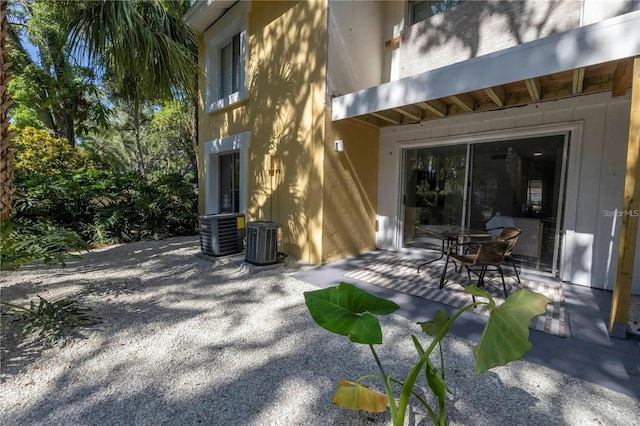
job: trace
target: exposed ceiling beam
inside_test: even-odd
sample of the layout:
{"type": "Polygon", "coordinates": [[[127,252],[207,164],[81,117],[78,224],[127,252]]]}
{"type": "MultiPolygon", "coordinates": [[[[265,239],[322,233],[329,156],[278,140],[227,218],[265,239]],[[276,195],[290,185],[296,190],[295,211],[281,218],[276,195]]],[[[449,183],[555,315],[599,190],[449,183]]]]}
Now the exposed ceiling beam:
{"type": "Polygon", "coordinates": [[[386,116],[375,112],[371,112],[370,115],[374,116],[380,119],[384,120],[393,124],[400,124],[400,121],[392,119],[392,118],[386,116]]]}
{"type": "Polygon", "coordinates": [[[421,121],[421,117],[419,117],[406,110],[402,108],[393,108],[394,111],[398,112],[403,115],[413,120],[417,121],[421,121]]]}
{"type": "Polygon", "coordinates": [[[472,112],[474,109],[474,100],[470,95],[466,94],[459,94],[461,95],[449,96],[450,100],[457,105],[462,109],[467,112],[472,112]]]}
{"type": "Polygon", "coordinates": [[[538,78],[532,78],[525,80],[526,87],[533,102],[534,101],[540,101],[541,99],[541,89],[540,82],[538,78]]]}
{"type": "Polygon", "coordinates": [[[350,119],[365,125],[370,126],[375,128],[379,128],[380,127],[375,124],[366,120],[356,117],[355,117],[350,118],[350,119]]]}
{"type": "Polygon", "coordinates": [[[633,60],[631,57],[630,59],[619,61],[616,67],[613,78],[613,82],[612,95],[615,97],[619,96],[623,96],[631,85],[632,79],[633,64],[633,60]]]}
{"type": "Polygon", "coordinates": [[[581,67],[573,71],[572,90],[572,94],[578,94],[582,93],[584,88],[584,84],[585,68],[581,67]]]}
{"type": "Polygon", "coordinates": [[[501,87],[497,86],[495,87],[490,87],[484,89],[487,94],[494,103],[499,107],[504,107],[505,103],[505,92],[501,87]]]}
{"type": "Polygon", "coordinates": [[[398,49],[400,45],[400,36],[398,36],[396,37],[386,41],[385,44],[385,48],[392,50],[398,49]]]}
{"type": "Polygon", "coordinates": [[[435,100],[428,102],[420,102],[416,104],[419,108],[429,111],[438,117],[442,118],[447,115],[447,109],[446,104],[440,101],[435,100]]]}
{"type": "Polygon", "coordinates": [[[557,74],[583,67],[589,67],[640,55],[640,10],[627,13],[592,24],[570,30],[449,65],[402,78],[338,97],[332,99],[332,121],[366,114],[372,111],[382,111],[411,104],[445,98],[462,93],[470,93],[489,87],[501,86],[505,89],[507,84],[536,77],[557,74]],[[577,44],[578,53],[571,47],[577,44]]]}

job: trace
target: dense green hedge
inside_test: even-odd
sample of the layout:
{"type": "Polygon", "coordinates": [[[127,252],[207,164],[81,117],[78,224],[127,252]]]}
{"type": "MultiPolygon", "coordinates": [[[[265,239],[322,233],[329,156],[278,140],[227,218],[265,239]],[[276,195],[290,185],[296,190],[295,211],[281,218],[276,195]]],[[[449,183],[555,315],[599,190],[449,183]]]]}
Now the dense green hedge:
{"type": "Polygon", "coordinates": [[[14,211],[12,219],[17,229],[30,223],[48,223],[77,233],[89,243],[115,243],[195,234],[197,229],[197,197],[196,180],[194,176],[164,175],[149,177],[137,173],[119,174],[106,171],[81,169],[61,172],[52,176],[30,175],[22,178],[16,182],[16,192],[14,196],[14,211]]]}

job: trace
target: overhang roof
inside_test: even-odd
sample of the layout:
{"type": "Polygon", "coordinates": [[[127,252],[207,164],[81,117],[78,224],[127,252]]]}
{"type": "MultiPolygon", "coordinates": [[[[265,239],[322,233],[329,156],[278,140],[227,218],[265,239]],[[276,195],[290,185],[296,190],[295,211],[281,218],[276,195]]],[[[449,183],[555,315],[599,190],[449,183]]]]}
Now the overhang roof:
{"type": "Polygon", "coordinates": [[[380,127],[411,123],[453,115],[503,108],[603,91],[612,91],[614,96],[622,96],[631,85],[633,57],[640,55],[640,10],[479,57],[334,98],[332,102],[332,119],[336,121],[351,118],[380,127]]]}
{"type": "Polygon", "coordinates": [[[197,0],[186,13],[183,18],[188,23],[192,25],[198,32],[203,32],[214,23],[235,4],[239,0],[197,0]]]}

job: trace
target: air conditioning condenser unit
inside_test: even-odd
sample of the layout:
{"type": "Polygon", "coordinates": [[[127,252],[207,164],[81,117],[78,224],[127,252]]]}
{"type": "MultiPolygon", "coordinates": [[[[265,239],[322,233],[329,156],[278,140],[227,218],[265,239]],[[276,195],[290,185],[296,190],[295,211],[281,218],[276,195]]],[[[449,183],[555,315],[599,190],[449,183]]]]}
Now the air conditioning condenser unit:
{"type": "Polygon", "coordinates": [[[245,260],[250,263],[257,265],[265,265],[277,263],[277,239],[278,227],[277,222],[255,221],[247,223],[247,239],[245,253],[245,260]]]}
{"type": "Polygon", "coordinates": [[[218,214],[199,216],[200,241],[201,251],[206,254],[216,256],[220,256],[242,252],[243,246],[243,240],[245,232],[245,218],[243,213],[227,213],[223,214],[218,214]]]}

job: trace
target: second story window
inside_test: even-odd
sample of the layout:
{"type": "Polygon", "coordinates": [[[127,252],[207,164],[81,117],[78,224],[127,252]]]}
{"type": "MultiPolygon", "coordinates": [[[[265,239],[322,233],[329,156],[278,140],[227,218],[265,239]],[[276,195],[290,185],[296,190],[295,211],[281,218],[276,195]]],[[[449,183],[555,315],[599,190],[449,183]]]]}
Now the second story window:
{"type": "Polygon", "coordinates": [[[206,103],[205,112],[213,112],[245,100],[248,96],[246,80],[247,52],[247,40],[248,2],[238,2],[238,3],[212,26],[205,33],[205,46],[206,50],[205,63],[205,97],[206,103]]]}
{"type": "Polygon", "coordinates": [[[428,19],[433,16],[451,9],[456,6],[464,2],[466,0],[442,0],[438,1],[409,1],[409,18],[410,26],[421,21],[428,19]]]}
{"type": "Polygon", "coordinates": [[[229,43],[220,49],[220,67],[219,71],[220,75],[219,82],[219,97],[221,98],[226,97],[234,93],[239,91],[240,85],[240,66],[241,62],[240,43],[240,32],[234,35],[229,43]]]}

